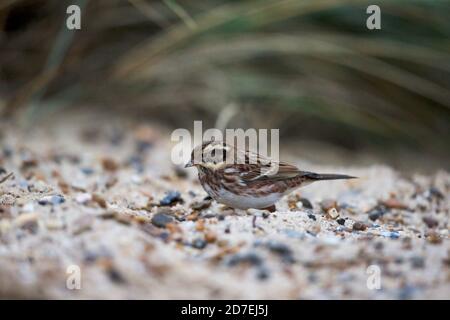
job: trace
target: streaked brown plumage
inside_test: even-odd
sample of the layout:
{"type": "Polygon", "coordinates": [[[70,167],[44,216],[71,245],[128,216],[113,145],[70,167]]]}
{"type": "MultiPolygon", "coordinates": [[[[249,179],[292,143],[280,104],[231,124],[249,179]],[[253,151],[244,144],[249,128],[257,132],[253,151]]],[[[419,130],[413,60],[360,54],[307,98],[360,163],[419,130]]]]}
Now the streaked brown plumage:
{"type": "Polygon", "coordinates": [[[213,199],[230,207],[242,209],[254,208],[261,209],[267,208],[274,209],[273,205],[283,196],[297,188],[319,180],[350,179],[355,177],[338,174],[320,174],[299,170],[296,166],[282,162],[276,162],[253,152],[240,150],[221,141],[208,141],[192,150],[191,160],[185,167],[197,166],[199,179],[204,189],[213,199]]]}

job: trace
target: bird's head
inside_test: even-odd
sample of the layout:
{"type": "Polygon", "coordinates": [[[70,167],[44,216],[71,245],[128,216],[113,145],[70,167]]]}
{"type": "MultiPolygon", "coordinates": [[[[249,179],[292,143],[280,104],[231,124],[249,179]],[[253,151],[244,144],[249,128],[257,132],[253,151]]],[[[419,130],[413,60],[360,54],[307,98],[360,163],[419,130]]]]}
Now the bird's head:
{"type": "Polygon", "coordinates": [[[226,165],[227,157],[232,152],[233,148],[224,142],[211,140],[211,141],[204,142],[200,145],[196,146],[192,151],[190,160],[185,166],[185,168],[196,166],[201,166],[212,170],[216,170],[222,168],[226,165]]]}

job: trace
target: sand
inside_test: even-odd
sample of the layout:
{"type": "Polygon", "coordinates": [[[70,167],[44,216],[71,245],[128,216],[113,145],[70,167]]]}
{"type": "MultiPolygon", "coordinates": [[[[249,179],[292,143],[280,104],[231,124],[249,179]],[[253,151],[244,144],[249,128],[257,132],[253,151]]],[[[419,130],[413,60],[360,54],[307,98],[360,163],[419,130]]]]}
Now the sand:
{"type": "Polygon", "coordinates": [[[306,170],[356,175],[360,179],[348,181],[319,182],[298,190],[277,203],[277,212],[258,210],[231,210],[207,198],[197,179],[195,169],[175,168],[170,161],[170,132],[148,122],[80,115],[59,117],[31,130],[6,122],[1,123],[0,182],[0,294],[1,298],[121,299],[448,299],[450,295],[450,272],[449,209],[450,173],[438,169],[430,175],[404,174],[382,165],[366,167],[349,167],[317,166],[299,159],[293,161],[306,170]]]}

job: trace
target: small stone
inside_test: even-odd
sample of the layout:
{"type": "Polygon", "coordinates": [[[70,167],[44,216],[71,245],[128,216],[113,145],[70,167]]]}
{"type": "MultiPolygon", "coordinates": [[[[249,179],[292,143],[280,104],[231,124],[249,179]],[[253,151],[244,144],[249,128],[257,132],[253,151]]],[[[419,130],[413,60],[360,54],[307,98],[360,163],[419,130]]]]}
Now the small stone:
{"type": "Polygon", "coordinates": [[[53,205],[53,206],[61,204],[65,202],[65,198],[61,195],[53,195],[51,196],[46,196],[41,198],[38,202],[41,205],[53,205]]]}
{"type": "Polygon", "coordinates": [[[158,213],[156,214],[155,214],[151,221],[152,224],[157,227],[162,228],[166,228],[169,223],[173,223],[175,221],[173,217],[169,215],[162,213],[158,213]]]}
{"type": "Polygon", "coordinates": [[[96,203],[102,208],[106,208],[107,207],[107,203],[106,201],[101,195],[97,194],[93,194],[92,196],[92,200],[96,203]]]}
{"type": "Polygon", "coordinates": [[[116,268],[112,267],[106,269],[106,273],[107,273],[111,281],[118,284],[125,284],[126,282],[125,278],[123,276],[116,268]]]}
{"type": "Polygon", "coordinates": [[[437,188],[436,187],[432,187],[427,191],[425,196],[430,200],[433,198],[435,198],[441,200],[445,198],[443,193],[437,188]]]}
{"type": "Polygon", "coordinates": [[[238,253],[230,257],[226,264],[229,266],[235,266],[241,264],[247,264],[255,266],[260,266],[264,263],[263,262],[262,258],[257,254],[253,252],[248,252],[250,253],[238,253]]]}
{"type": "Polygon", "coordinates": [[[346,220],[344,218],[340,218],[336,220],[338,224],[343,225],[344,225],[346,220]]]}
{"type": "Polygon", "coordinates": [[[184,203],[183,198],[182,200],[180,192],[176,191],[169,191],[164,198],[160,201],[160,205],[163,206],[168,206],[173,205],[177,203],[184,203]]]}
{"type": "Polygon", "coordinates": [[[426,217],[422,217],[424,218],[422,219],[424,223],[429,227],[427,228],[434,228],[438,226],[439,224],[439,222],[437,220],[432,217],[428,217],[430,216],[426,217]]]}
{"type": "Polygon", "coordinates": [[[313,209],[313,206],[309,200],[305,198],[300,198],[299,201],[302,205],[303,208],[309,209],[313,209]]]}
{"type": "Polygon", "coordinates": [[[216,234],[210,231],[211,232],[206,232],[205,235],[205,241],[208,243],[212,243],[216,242],[217,238],[216,234]]]}
{"type": "Polygon", "coordinates": [[[207,246],[207,242],[205,240],[198,238],[196,239],[192,242],[192,247],[193,247],[197,249],[203,249],[207,246]]]}
{"type": "Polygon", "coordinates": [[[92,199],[92,195],[88,193],[81,193],[77,195],[75,199],[77,203],[81,204],[85,204],[91,200],[92,199]]]}
{"type": "Polygon", "coordinates": [[[375,221],[383,216],[387,211],[386,207],[382,205],[377,205],[368,212],[368,216],[370,220],[375,221]]]}
{"type": "Polygon", "coordinates": [[[408,206],[398,200],[398,199],[392,197],[387,200],[380,202],[387,208],[392,209],[396,209],[403,210],[408,209],[408,206]]]}
{"type": "Polygon", "coordinates": [[[427,239],[430,243],[435,244],[440,244],[442,241],[442,239],[437,232],[433,231],[427,233],[427,239]]]}
{"type": "Polygon", "coordinates": [[[94,171],[92,168],[84,167],[86,168],[81,168],[81,171],[86,175],[91,175],[95,172],[94,171]]]}
{"type": "Polygon", "coordinates": [[[198,220],[196,223],[195,230],[196,228],[196,230],[201,232],[205,230],[204,220],[198,220]]]}
{"type": "Polygon", "coordinates": [[[264,267],[259,267],[257,273],[257,278],[260,280],[265,280],[269,278],[270,277],[270,273],[268,269],[264,267]]]}
{"type": "Polygon", "coordinates": [[[119,166],[116,161],[110,158],[103,158],[102,161],[102,166],[105,171],[109,171],[113,172],[118,170],[119,166]]]}
{"type": "Polygon", "coordinates": [[[327,216],[332,219],[335,219],[339,217],[339,213],[336,209],[336,208],[332,207],[334,208],[330,208],[327,212],[327,216]]]}
{"type": "Polygon", "coordinates": [[[367,225],[365,223],[357,221],[353,225],[353,230],[358,231],[363,231],[367,229],[367,225]]]}
{"type": "Polygon", "coordinates": [[[194,202],[191,204],[191,208],[194,210],[199,210],[199,211],[210,207],[211,205],[211,200],[201,200],[203,201],[198,201],[194,202]]]}
{"type": "Polygon", "coordinates": [[[286,263],[294,263],[295,261],[294,256],[293,258],[293,253],[290,247],[285,244],[278,242],[273,241],[269,241],[267,244],[267,248],[271,251],[281,256],[282,257],[282,261],[286,263]]]}
{"type": "Polygon", "coordinates": [[[314,214],[308,214],[308,217],[314,221],[316,221],[316,218],[314,214]]]}
{"type": "Polygon", "coordinates": [[[331,199],[326,199],[321,202],[321,206],[322,210],[326,213],[333,208],[337,209],[337,202],[335,200],[331,199]]]}
{"type": "Polygon", "coordinates": [[[59,230],[64,228],[65,226],[63,222],[59,219],[50,219],[46,222],[46,226],[48,230],[59,230]]]}

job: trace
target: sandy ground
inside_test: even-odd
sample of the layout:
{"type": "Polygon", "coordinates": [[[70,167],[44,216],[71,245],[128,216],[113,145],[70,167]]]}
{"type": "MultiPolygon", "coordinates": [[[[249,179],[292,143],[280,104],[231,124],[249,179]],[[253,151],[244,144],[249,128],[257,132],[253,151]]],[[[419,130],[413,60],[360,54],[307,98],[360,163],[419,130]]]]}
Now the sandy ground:
{"type": "Polygon", "coordinates": [[[299,190],[277,203],[277,212],[231,210],[205,199],[206,194],[198,183],[195,170],[176,169],[170,162],[169,133],[149,124],[84,115],[86,116],[59,118],[28,133],[11,123],[1,123],[0,182],[0,296],[4,298],[53,298],[76,299],[84,298],[233,299],[379,299],[450,298],[450,274],[449,209],[450,173],[440,170],[429,176],[405,175],[384,166],[336,168],[314,166],[298,159],[297,164],[306,170],[352,174],[361,178],[350,181],[319,182],[299,190]],[[78,269],[81,288],[73,290],[78,269]]]}

